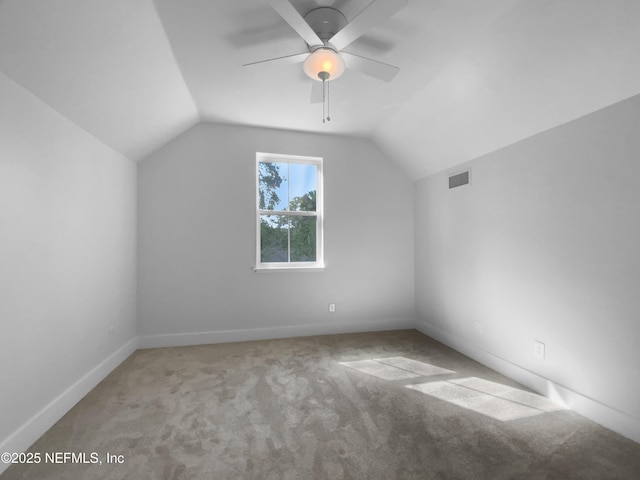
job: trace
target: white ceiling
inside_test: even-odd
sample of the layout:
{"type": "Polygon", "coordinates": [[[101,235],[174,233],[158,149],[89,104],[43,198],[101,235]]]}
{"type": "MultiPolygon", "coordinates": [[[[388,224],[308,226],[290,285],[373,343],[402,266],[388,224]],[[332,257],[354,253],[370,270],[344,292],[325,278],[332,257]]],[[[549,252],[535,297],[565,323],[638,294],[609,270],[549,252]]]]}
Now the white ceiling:
{"type": "MultiPolygon", "coordinates": [[[[0,0],[0,70],[98,139],[132,159],[139,160],[201,120],[370,137],[415,179],[482,155],[640,93],[640,0],[408,0],[410,5],[363,36],[344,50],[399,66],[400,74],[389,84],[349,70],[331,86],[331,122],[322,124],[322,105],[309,103],[311,80],[304,76],[300,64],[241,67],[244,63],[306,51],[304,41],[262,0],[0,0]]],[[[334,6],[352,20],[371,0],[291,0],[301,15],[318,6],[334,6]]]]}

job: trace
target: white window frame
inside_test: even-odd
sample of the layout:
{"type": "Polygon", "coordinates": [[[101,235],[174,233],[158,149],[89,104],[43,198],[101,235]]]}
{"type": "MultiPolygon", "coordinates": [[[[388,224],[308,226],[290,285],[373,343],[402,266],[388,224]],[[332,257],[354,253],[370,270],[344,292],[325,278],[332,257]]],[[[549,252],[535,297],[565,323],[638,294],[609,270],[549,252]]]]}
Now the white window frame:
{"type": "Polygon", "coordinates": [[[323,209],[323,157],[315,157],[257,152],[255,177],[256,183],[255,199],[256,211],[256,255],[255,272],[300,271],[320,271],[324,270],[323,209]],[[298,211],[284,211],[264,210],[260,209],[259,200],[259,166],[260,162],[289,163],[315,165],[317,169],[316,200],[316,212],[298,211]],[[261,262],[261,236],[260,221],[261,215],[316,216],[316,262],[261,262]]]}

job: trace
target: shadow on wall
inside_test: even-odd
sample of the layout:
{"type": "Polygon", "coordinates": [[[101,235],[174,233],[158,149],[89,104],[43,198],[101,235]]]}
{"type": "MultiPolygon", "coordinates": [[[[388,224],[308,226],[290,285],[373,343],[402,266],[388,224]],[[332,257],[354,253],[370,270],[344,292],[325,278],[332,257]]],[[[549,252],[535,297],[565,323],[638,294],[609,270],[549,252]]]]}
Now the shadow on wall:
{"type": "MultiPolygon", "coordinates": [[[[508,421],[540,415],[546,413],[566,409],[543,396],[476,377],[468,377],[429,381],[405,385],[405,387],[500,421],[508,421]]],[[[389,381],[399,381],[414,380],[421,377],[430,377],[446,375],[456,375],[454,371],[403,357],[390,357],[339,363],[344,366],[389,381]]]]}

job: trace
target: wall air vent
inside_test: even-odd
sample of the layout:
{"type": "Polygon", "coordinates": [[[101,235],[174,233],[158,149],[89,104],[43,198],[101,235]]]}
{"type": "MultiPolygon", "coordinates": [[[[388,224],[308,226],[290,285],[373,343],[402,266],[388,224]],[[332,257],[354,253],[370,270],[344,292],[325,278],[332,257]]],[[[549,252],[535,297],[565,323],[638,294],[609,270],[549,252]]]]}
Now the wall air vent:
{"type": "Polygon", "coordinates": [[[468,170],[451,176],[449,176],[449,189],[450,189],[470,184],[470,170],[468,170]]]}

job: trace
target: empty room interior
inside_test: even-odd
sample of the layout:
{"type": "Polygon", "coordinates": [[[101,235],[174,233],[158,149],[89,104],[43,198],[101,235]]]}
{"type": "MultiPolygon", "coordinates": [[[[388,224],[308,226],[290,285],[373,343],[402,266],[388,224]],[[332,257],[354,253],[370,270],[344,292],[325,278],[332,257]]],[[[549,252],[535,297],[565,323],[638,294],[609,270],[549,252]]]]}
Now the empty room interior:
{"type": "Polygon", "coordinates": [[[4,479],[483,479],[640,479],[640,11],[638,0],[32,0],[0,0],[0,477],[4,479]]]}

